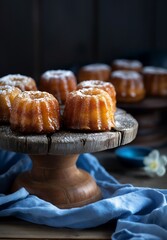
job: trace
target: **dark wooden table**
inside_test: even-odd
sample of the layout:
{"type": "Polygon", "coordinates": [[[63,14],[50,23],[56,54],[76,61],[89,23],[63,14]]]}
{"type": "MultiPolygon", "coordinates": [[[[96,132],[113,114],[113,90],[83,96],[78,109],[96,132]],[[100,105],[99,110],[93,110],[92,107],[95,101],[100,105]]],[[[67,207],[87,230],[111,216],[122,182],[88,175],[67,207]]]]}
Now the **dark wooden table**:
{"type": "MultiPolygon", "coordinates": [[[[64,228],[54,228],[41,225],[37,225],[17,219],[13,218],[0,218],[0,239],[43,239],[78,239],[97,239],[95,240],[104,239],[111,239],[111,236],[115,229],[116,222],[114,221],[109,222],[101,226],[95,228],[80,230],[76,230],[64,228]]],[[[144,174],[143,169],[137,168],[130,168],[121,164],[118,159],[115,158],[114,150],[109,150],[93,154],[99,159],[99,160],[102,165],[118,180],[122,183],[130,183],[135,186],[150,187],[166,189],[167,187],[167,173],[165,176],[161,177],[150,178],[144,174]]],[[[162,147],[164,148],[159,149],[162,154],[167,154],[167,146],[162,147]]]]}

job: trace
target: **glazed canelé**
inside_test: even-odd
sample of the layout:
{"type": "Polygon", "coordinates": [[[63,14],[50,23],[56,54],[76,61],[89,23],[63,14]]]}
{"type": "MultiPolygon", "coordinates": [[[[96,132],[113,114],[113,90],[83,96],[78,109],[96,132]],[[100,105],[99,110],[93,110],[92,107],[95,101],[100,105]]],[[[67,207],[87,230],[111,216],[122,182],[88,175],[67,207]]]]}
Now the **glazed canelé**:
{"type": "Polygon", "coordinates": [[[112,108],[113,104],[111,98],[107,92],[101,89],[95,88],[84,88],[86,89],[82,89],[71,92],[68,96],[66,101],[63,118],[64,124],[64,126],[68,129],[88,131],[105,131],[110,130],[115,126],[114,121],[114,109],[112,108]]]}
{"type": "Polygon", "coordinates": [[[92,64],[86,65],[82,67],[81,67],[78,73],[78,82],[83,82],[81,81],[96,79],[94,80],[108,81],[110,76],[111,71],[111,67],[109,65],[100,63],[96,63],[92,64]]]}
{"type": "Polygon", "coordinates": [[[108,82],[106,82],[98,80],[91,80],[89,81],[83,81],[77,85],[77,89],[90,88],[90,87],[93,88],[97,88],[101,89],[105,91],[109,94],[112,99],[113,107],[114,111],[116,111],[116,93],[115,88],[112,83],[108,82]]]}
{"type": "Polygon", "coordinates": [[[60,104],[64,104],[67,96],[71,91],[76,90],[76,86],[77,84],[76,79],[72,71],[64,70],[49,70],[42,74],[39,85],[39,89],[42,91],[44,91],[48,92],[52,94],[56,97],[60,104]]]}
{"type": "Polygon", "coordinates": [[[36,91],[24,91],[26,92],[22,92],[18,95],[16,97],[13,102],[12,107],[10,118],[11,129],[17,131],[24,133],[52,133],[59,129],[60,127],[60,114],[59,105],[57,100],[53,95],[46,92],[36,91]]]}
{"type": "Polygon", "coordinates": [[[35,91],[37,90],[37,86],[36,85],[35,80],[30,77],[28,77],[23,75],[17,74],[9,74],[11,75],[7,75],[1,78],[0,79],[0,85],[6,85],[18,87],[21,91],[35,91]]]}
{"type": "Polygon", "coordinates": [[[167,96],[167,69],[155,67],[149,66],[148,67],[144,67],[143,72],[144,83],[146,91],[146,94],[149,96],[158,96],[162,97],[167,96]]]}
{"type": "Polygon", "coordinates": [[[132,71],[127,71],[119,70],[121,71],[116,71],[112,72],[110,81],[114,86],[116,91],[117,101],[120,102],[135,102],[139,101],[143,99],[145,95],[145,91],[144,86],[142,75],[136,72],[132,71]]]}
{"type": "Polygon", "coordinates": [[[0,86],[0,123],[9,123],[11,108],[11,106],[13,102],[15,97],[20,93],[21,93],[21,90],[15,87],[4,85],[5,86],[0,86]]]}
{"type": "Polygon", "coordinates": [[[143,66],[141,62],[137,60],[120,59],[119,59],[117,59],[113,61],[112,64],[112,71],[121,70],[135,71],[141,73],[142,71],[143,66]]]}

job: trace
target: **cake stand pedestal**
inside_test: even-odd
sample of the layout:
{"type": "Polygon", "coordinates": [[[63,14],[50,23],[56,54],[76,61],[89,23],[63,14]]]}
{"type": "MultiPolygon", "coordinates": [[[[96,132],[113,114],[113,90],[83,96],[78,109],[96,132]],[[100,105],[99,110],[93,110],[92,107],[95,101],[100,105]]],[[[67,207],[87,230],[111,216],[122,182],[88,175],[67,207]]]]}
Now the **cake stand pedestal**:
{"type": "Polygon", "coordinates": [[[134,116],[138,122],[139,123],[139,127],[138,134],[134,142],[135,144],[148,146],[155,147],[159,147],[167,143],[167,137],[166,133],[167,129],[166,119],[164,115],[167,114],[167,98],[150,97],[146,97],[143,101],[134,103],[119,103],[118,105],[119,107],[124,109],[134,116]]]}
{"type": "Polygon", "coordinates": [[[18,176],[13,184],[12,191],[19,189],[21,187],[25,187],[27,191],[47,201],[48,201],[61,208],[66,208],[79,207],[96,201],[102,198],[102,196],[99,188],[94,180],[87,172],[77,168],[76,163],[78,157],[80,153],[91,152],[96,152],[120,146],[131,142],[136,136],[138,127],[138,123],[133,117],[122,110],[118,110],[115,115],[116,127],[114,130],[106,132],[87,133],[64,131],[60,131],[50,135],[24,135],[14,132],[12,132],[9,126],[0,126],[0,147],[12,151],[26,153],[29,155],[33,162],[33,166],[31,170],[23,173],[18,176]]]}

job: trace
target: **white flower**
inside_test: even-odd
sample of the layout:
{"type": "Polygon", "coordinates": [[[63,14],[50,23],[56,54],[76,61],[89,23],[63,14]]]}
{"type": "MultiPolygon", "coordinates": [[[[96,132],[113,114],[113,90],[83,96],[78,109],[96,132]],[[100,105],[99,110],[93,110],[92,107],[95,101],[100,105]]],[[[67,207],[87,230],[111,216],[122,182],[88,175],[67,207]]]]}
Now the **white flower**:
{"type": "Polygon", "coordinates": [[[167,161],[167,157],[163,155],[160,155],[159,151],[157,150],[153,150],[149,155],[144,158],[144,166],[145,164],[144,170],[149,174],[147,175],[153,176],[157,175],[158,176],[163,176],[166,172],[167,161]]]}

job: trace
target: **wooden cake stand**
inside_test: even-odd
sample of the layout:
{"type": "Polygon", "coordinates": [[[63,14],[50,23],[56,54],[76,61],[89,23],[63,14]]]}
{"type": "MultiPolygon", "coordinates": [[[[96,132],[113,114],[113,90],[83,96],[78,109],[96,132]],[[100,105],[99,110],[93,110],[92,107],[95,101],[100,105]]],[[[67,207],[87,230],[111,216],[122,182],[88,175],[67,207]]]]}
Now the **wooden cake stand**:
{"type": "Polygon", "coordinates": [[[101,193],[99,188],[91,176],[86,172],[77,168],[76,163],[79,154],[87,152],[95,152],[104,150],[126,144],[132,141],[135,137],[137,133],[138,125],[137,121],[133,117],[122,110],[118,110],[115,115],[116,123],[116,127],[114,130],[106,132],[86,133],[82,133],[66,131],[60,131],[50,135],[22,135],[18,133],[12,132],[9,126],[0,126],[0,147],[12,151],[26,153],[29,155],[32,160],[33,164],[32,170],[21,174],[17,177],[12,188],[13,192],[21,187],[25,187],[27,191],[47,201],[48,201],[61,208],[69,208],[82,206],[101,199],[101,193]]]}
{"type": "Polygon", "coordinates": [[[165,114],[167,114],[167,98],[150,97],[146,97],[143,101],[134,103],[119,103],[118,105],[119,107],[124,109],[134,116],[138,122],[139,123],[139,127],[138,134],[134,142],[136,144],[146,145],[150,146],[155,147],[161,146],[167,143],[167,137],[166,133],[167,129],[166,118],[165,114]]]}

